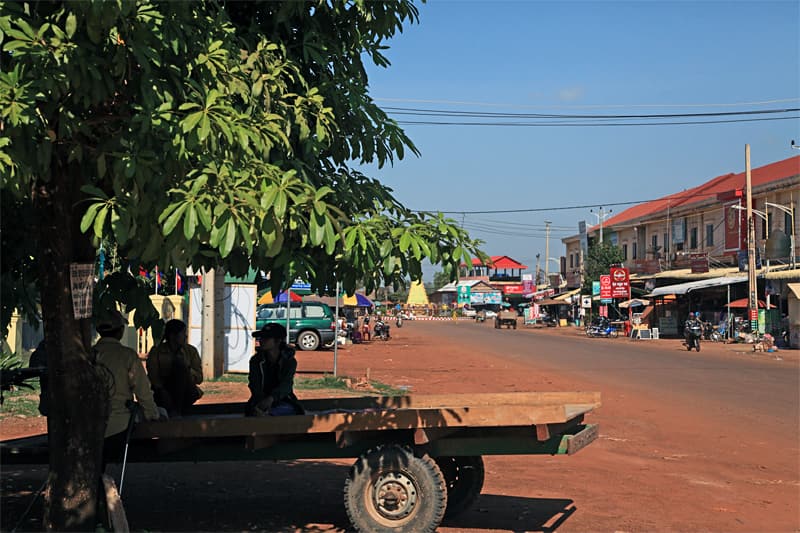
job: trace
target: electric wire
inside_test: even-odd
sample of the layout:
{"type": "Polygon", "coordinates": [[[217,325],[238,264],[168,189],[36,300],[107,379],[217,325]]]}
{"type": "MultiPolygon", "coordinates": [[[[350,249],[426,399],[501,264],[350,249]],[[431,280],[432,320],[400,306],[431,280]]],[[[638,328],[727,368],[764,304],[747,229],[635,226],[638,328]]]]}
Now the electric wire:
{"type": "Polygon", "coordinates": [[[614,127],[637,126],[663,126],[686,125],[701,125],[735,123],[776,121],[783,120],[799,120],[800,116],[791,116],[789,117],[773,117],[742,119],[708,120],[698,121],[645,122],[586,123],[578,122],[565,123],[561,122],[526,122],[522,123],[516,122],[461,122],[439,121],[410,121],[400,120],[396,121],[398,125],[431,125],[454,126],[493,126],[516,127],[614,127]]]}
{"type": "Polygon", "coordinates": [[[559,119],[663,119],[678,118],[712,117],[733,116],[742,116],[768,114],[779,114],[800,111],[800,108],[792,108],[757,110],[695,113],[654,114],[598,115],[573,114],[510,113],[505,113],[470,111],[457,111],[429,109],[391,107],[384,107],[383,109],[391,114],[450,117],[487,118],[536,118],[559,119]]]}
{"type": "Polygon", "coordinates": [[[568,104],[546,105],[516,104],[465,101],[438,99],[419,99],[379,97],[375,101],[381,101],[401,103],[455,105],[469,105],[485,107],[498,107],[526,109],[601,109],[648,108],[688,108],[711,107],[734,107],[781,104],[800,101],[797,97],[744,102],[712,103],[664,104],[568,104]]]}

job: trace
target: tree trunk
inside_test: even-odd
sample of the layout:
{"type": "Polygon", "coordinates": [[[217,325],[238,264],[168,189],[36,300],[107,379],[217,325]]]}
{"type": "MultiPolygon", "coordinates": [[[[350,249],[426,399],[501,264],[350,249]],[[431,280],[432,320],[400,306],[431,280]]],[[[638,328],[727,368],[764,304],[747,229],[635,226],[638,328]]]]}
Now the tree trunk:
{"type": "Polygon", "coordinates": [[[78,182],[71,179],[68,169],[59,166],[54,157],[53,174],[50,181],[39,185],[33,194],[38,216],[40,285],[50,388],[48,427],[49,449],[49,473],[45,499],[43,523],[45,529],[58,531],[95,530],[96,510],[108,399],[106,388],[89,355],[91,348],[91,327],[88,319],[78,320],[74,318],[70,282],[70,262],[94,262],[95,256],[91,241],[78,230],[80,218],[78,182]]]}

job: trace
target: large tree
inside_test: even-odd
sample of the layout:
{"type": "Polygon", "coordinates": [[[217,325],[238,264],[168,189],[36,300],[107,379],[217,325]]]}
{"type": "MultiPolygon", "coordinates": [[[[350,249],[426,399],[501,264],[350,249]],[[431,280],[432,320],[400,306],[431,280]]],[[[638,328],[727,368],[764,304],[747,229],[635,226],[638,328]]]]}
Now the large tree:
{"type": "MultiPolygon", "coordinates": [[[[401,205],[384,185],[356,170],[362,165],[376,162],[379,168],[417,150],[401,129],[370,99],[364,60],[386,67],[385,42],[419,17],[411,1],[161,2],[121,1],[1,3],[0,8],[0,175],[2,191],[2,322],[4,329],[14,307],[33,313],[39,293],[51,376],[50,475],[46,497],[45,526],[54,530],[93,528],[107,395],[91,361],[91,321],[74,319],[69,274],[71,263],[94,263],[100,242],[114,242],[118,256],[136,268],[221,268],[240,276],[252,267],[269,272],[274,291],[301,275],[321,290],[340,280],[347,291],[397,283],[407,275],[419,280],[424,257],[454,276],[459,263],[481,253],[466,233],[442,214],[413,212],[401,205]]],[[[135,311],[136,325],[156,326],[159,321],[142,285],[123,268],[108,275],[96,288],[95,314],[118,302],[135,311]]]]}

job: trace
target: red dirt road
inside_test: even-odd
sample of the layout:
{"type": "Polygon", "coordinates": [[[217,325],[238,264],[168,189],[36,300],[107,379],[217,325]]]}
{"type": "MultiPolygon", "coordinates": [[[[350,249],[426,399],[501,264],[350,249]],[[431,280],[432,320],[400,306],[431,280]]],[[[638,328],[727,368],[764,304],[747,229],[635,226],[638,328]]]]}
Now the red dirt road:
{"type": "MultiPolygon", "coordinates": [[[[371,379],[410,389],[411,393],[600,390],[604,405],[586,419],[601,424],[600,439],[574,456],[486,457],[486,483],[474,508],[443,524],[440,531],[636,531],[793,532],[800,531],[797,396],[790,398],[785,412],[745,412],[716,398],[704,399],[683,394],[681,364],[700,364],[707,368],[703,380],[725,380],[724,372],[743,372],[734,362],[746,363],[754,391],[762,375],[786,372],[791,384],[799,370],[797,352],[780,352],[780,361],[772,354],[747,354],[745,348],[704,344],[702,354],[678,355],[679,341],[634,342],[627,340],[583,339],[573,330],[504,331],[505,341],[488,324],[407,322],[389,341],[349,346],[339,352],[337,373],[358,378],[369,372],[371,379]],[[642,386],[628,368],[570,371],[567,356],[560,371],[557,362],[534,357],[538,346],[568,354],[582,350],[630,350],[633,344],[642,355],[642,367],[635,372],[660,373],[675,381],[675,392],[642,386]],[[663,357],[670,365],[648,369],[644,364],[663,357]],[[479,335],[491,340],[479,349],[479,335]]],[[[350,461],[300,461],[291,463],[224,463],[189,465],[132,465],[126,474],[124,502],[133,530],[342,531],[347,523],[342,503],[342,488],[350,461]]],[[[44,469],[3,469],[3,531],[14,527],[27,491],[36,490],[43,480],[44,469]]],[[[333,352],[299,353],[300,373],[332,372],[333,352]]],[[[240,400],[242,392],[204,397],[209,401],[240,400]]],[[[35,529],[36,521],[25,521],[21,529],[35,529]]],[[[0,428],[7,439],[11,427],[4,423],[0,428]]]]}

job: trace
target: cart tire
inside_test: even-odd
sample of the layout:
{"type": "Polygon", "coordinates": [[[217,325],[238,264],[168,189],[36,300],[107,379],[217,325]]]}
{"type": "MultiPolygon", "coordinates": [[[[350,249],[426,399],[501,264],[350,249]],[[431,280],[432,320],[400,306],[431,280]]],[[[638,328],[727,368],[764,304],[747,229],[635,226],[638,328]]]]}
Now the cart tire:
{"type": "Polygon", "coordinates": [[[485,475],[484,463],[481,456],[471,456],[467,457],[436,457],[436,462],[444,477],[447,487],[447,505],[444,517],[451,518],[460,514],[470,508],[480,494],[483,486],[485,475]]]}
{"type": "Polygon", "coordinates": [[[389,532],[398,533],[435,532],[444,516],[448,495],[445,479],[435,461],[428,454],[418,458],[407,448],[397,445],[387,445],[368,452],[360,457],[352,467],[345,484],[344,501],[348,517],[355,529],[361,532],[389,532]]]}
{"type": "Polygon", "coordinates": [[[516,320],[512,325],[513,330],[514,329],[517,329],[517,325],[516,320]]]}

